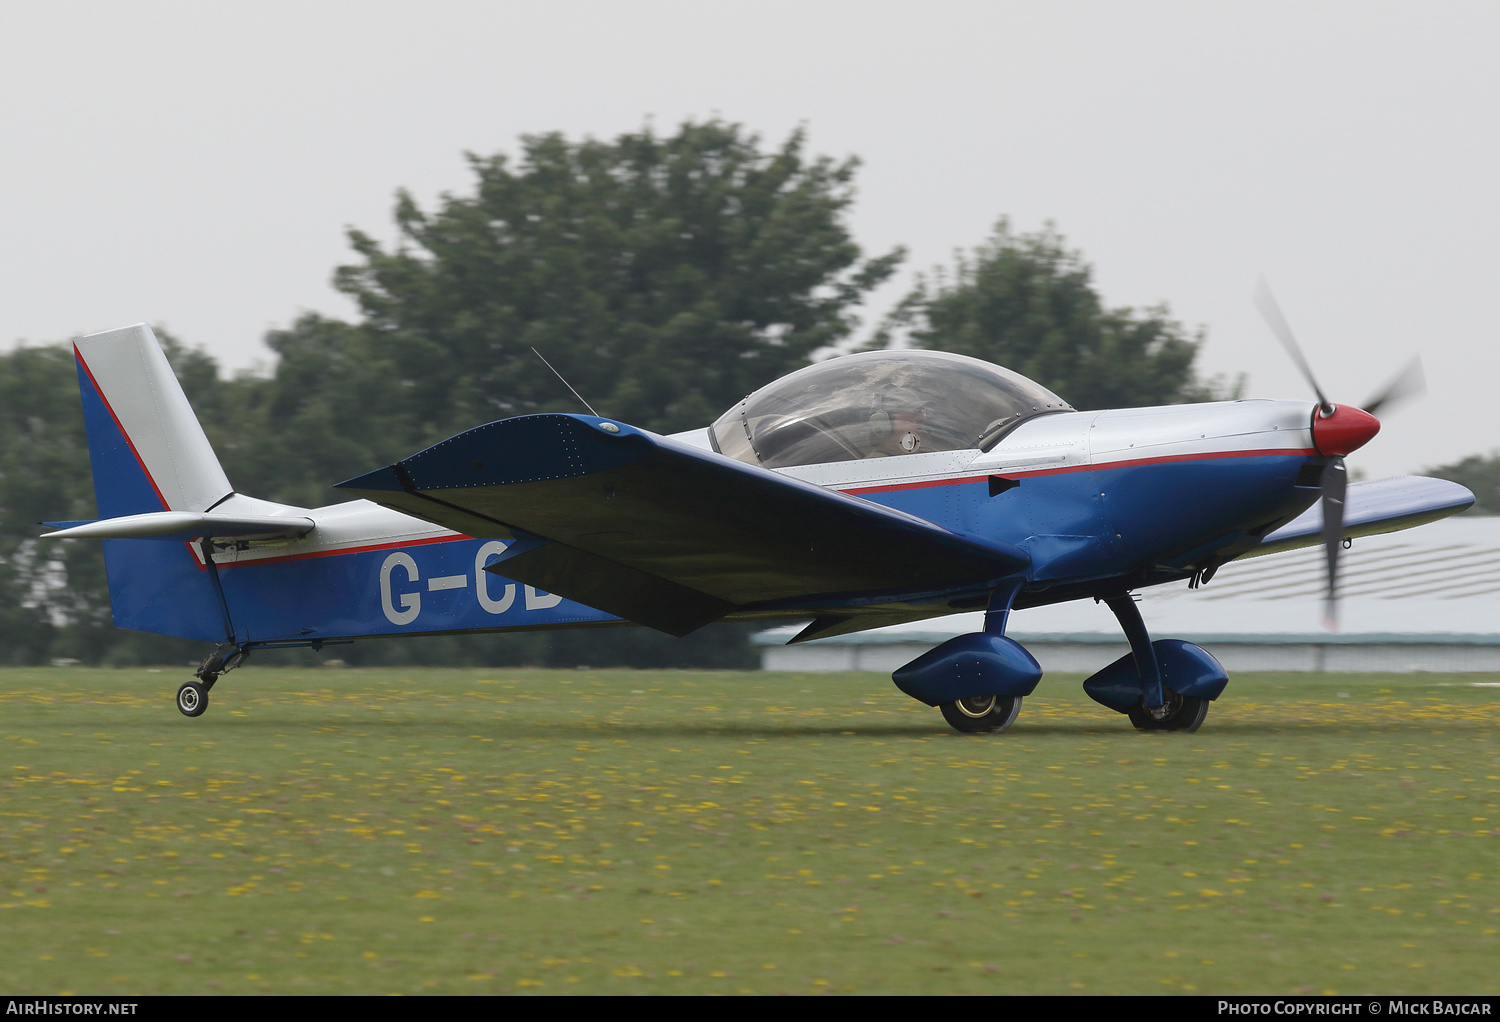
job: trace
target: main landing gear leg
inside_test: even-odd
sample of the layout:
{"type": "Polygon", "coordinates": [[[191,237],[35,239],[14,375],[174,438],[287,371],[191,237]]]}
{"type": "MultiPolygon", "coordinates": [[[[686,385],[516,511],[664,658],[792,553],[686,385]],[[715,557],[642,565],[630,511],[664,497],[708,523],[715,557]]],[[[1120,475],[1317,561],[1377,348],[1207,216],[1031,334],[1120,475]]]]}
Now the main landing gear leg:
{"type": "MultiPolygon", "coordinates": [[[[1205,720],[1210,699],[1217,696],[1223,686],[1222,681],[1209,697],[1179,694],[1164,684],[1162,665],[1134,600],[1128,594],[1110,598],[1105,601],[1117,618],[1130,644],[1141,690],[1140,701],[1124,710],[1135,727],[1143,731],[1174,731],[1195,732],[1205,720]]],[[[1204,657],[1208,656],[1205,651],[1198,650],[1204,657]]],[[[1209,657],[1214,667],[1219,665],[1209,657]]],[[[1222,667],[1216,672],[1222,677],[1222,667]]]]}
{"type": "Polygon", "coordinates": [[[1129,594],[1109,598],[1105,601],[1118,620],[1130,645],[1141,682],[1142,694],[1142,705],[1146,707],[1159,707],[1165,703],[1160,667],[1148,633],[1135,601],[1129,594]]]}
{"type": "MultiPolygon", "coordinates": [[[[947,723],[956,730],[965,733],[984,733],[1005,731],[1014,723],[1021,709],[1022,699],[1020,695],[1006,696],[988,694],[941,703],[939,708],[947,723]]],[[[983,635],[1003,637],[1016,590],[992,592],[985,616],[983,635]]]]}
{"type": "Polygon", "coordinates": [[[1018,586],[992,593],[983,632],[960,634],[893,672],[893,680],[903,692],[930,706],[939,707],[946,721],[955,729],[969,734],[1002,731],[1010,727],[1020,711],[1022,698],[1032,692],[1043,673],[1035,660],[1022,646],[1002,634],[1018,586]]]}

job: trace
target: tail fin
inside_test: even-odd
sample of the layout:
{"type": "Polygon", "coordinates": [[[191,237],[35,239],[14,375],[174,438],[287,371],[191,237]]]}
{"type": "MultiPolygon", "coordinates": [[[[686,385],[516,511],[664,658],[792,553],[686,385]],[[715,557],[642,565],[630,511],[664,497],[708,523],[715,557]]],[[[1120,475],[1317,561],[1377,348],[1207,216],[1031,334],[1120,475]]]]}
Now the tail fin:
{"type": "Polygon", "coordinates": [[[150,327],[142,324],[83,337],[74,343],[99,517],[106,518],[166,510],[204,512],[232,493],[231,485],[150,327]]]}
{"type": "MultiPolygon", "coordinates": [[[[151,329],[143,324],[83,337],[74,343],[98,513],[101,519],[165,511],[205,512],[234,492],[151,329]]],[[[234,638],[222,595],[201,558],[185,543],[108,538],[103,544],[114,622],[121,627],[198,639],[234,638]]]]}

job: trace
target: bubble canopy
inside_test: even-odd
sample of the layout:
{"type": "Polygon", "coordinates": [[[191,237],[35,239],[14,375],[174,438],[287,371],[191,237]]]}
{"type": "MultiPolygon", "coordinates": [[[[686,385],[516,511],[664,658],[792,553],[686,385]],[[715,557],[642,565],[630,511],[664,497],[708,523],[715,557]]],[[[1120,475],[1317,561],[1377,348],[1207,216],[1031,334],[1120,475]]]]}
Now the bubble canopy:
{"type": "Polygon", "coordinates": [[[727,411],[710,428],[719,453],[748,463],[775,468],[932,452],[988,448],[1021,422],[1043,413],[1072,410],[1059,396],[1011,370],[966,356],[922,350],[888,350],[843,356],[803,368],[758,390],[727,411]]]}

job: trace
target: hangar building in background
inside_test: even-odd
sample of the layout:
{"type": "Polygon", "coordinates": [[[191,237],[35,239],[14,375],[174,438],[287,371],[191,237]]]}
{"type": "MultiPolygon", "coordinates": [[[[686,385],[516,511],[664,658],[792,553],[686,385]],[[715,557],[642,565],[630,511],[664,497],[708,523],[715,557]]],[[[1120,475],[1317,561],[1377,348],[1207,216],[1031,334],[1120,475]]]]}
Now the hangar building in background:
{"type": "MultiPolygon", "coordinates": [[[[1321,624],[1325,573],[1322,547],[1238,560],[1223,566],[1211,582],[1195,591],[1182,582],[1140,591],[1141,612],[1153,638],[1181,638],[1208,648],[1229,671],[1436,672],[1500,672],[1500,517],[1463,516],[1392,534],[1356,539],[1341,559],[1340,631],[1330,632],[1321,624]]],[[[892,671],[954,635],[982,630],[981,612],[933,619],[787,646],[800,624],[754,635],[764,669],[800,671],[892,671]]],[[[1007,632],[1035,656],[1045,671],[1091,674],[1129,651],[1112,613],[1104,605],[1085,600],[1012,613],[1007,632]]]]}

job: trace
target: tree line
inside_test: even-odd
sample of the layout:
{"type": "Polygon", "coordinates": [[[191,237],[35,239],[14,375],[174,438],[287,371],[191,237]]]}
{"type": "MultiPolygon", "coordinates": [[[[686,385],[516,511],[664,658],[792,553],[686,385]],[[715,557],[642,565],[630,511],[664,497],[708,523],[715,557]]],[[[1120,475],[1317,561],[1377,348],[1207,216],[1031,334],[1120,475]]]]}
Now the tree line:
{"type": "MultiPolygon", "coordinates": [[[[238,492],[309,507],[345,499],[330,484],[399,459],[465,428],[520,413],[579,410],[578,401],[532,352],[537,348],[599,412],[663,433],[706,425],[745,394],[854,340],[863,303],[902,264],[904,251],[864,254],[849,229],[858,161],[810,155],[801,130],[774,147],[734,123],[687,122],[668,136],[645,129],[609,140],[570,140],[558,133],[523,137],[518,155],[469,156],[473,188],[424,209],[404,190],[395,200],[396,242],[386,247],[358,229],[348,234],[354,257],[332,279],[360,310],[352,322],[310,313],[264,338],[277,360],[268,375],[226,374],[211,356],[158,329],[158,337],[238,492]]],[[[1192,370],[1202,337],[1173,320],[1166,308],[1108,309],[1093,286],[1090,267],[1054,229],[1018,234],[1003,219],[974,251],[920,279],[865,345],[901,343],[967,354],[1007,366],[1048,386],[1079,409],[1202,400],[1215,391],[1192,370]]],[[[27,664],[63,657],[91,664],[173,663],[202,658],[205,645],[113,629],[98,543],[38,543],[38,521],[96,517],[75,370],[69,345],[22,346],[0,357],[0,663],[27,664]]],[[[334,654],[352,663],[506,664],[751,667],[750,626],[720,624],[681,641],[636,628],[359,642],[334,654]]]]}

